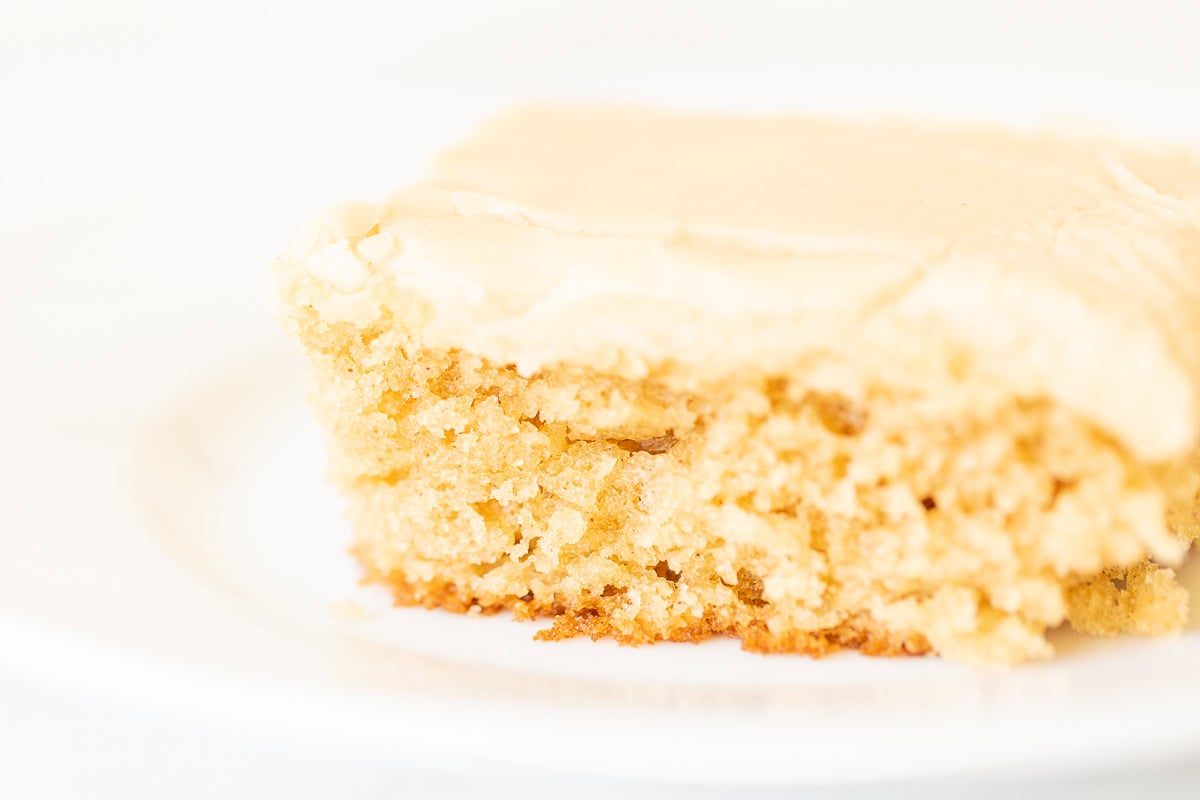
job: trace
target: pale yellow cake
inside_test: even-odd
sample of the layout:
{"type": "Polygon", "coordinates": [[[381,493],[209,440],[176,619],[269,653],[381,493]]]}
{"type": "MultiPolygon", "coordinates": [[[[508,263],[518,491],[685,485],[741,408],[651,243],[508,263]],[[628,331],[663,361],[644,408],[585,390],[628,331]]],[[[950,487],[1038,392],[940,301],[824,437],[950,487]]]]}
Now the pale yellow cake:
{"type": "Polygon", "coordinates": [[[1088,634],[1176,632],[1185,622],[1187,598],[1172,572],[1200,528],[1200,159],[1185,150],[983,126],[670,113],[642,109],[534,107],[501,117],[440,159],[426,180],[383,203],[341,206],[277,262],[276,285],[283,320],[311,358],[313,403],[330,436],[332,478],[347,498],[365,575],[390,587],[398,603],[554,618],[542,637],[610,636],[629,644],[735,635],[751,650],[820,655],[843,647],[887,655],[934,653],[968,661],[1013,662],[1050,654],[1045,631],[1066,621],[1088,634]]]}

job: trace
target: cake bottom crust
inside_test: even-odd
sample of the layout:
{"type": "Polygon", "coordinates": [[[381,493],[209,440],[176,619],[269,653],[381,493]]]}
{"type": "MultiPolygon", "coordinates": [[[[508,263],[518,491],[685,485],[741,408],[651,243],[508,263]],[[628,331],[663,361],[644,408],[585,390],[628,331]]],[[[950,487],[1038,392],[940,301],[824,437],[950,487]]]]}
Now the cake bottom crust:
{"type": "Polygon", "coordinates": [[[636,646],[660,642],[699,643],[714,637],[732,637],[740,640],[744,650],[767,654],[792,654],[821,657],[843,650],[857,650],[868,656],[887,657],[922,656],[932,652],[929,643],[918,634],[905,641],[886,632],[874,631],[847,623],[825,630],[772,633],[763,622],[731,622],[711,611],[698,620],[691,618],[681,619],[666,629],[647,626],[624,627],[614,625],[613,620],[620,602],[609,598],[580,603],[581,598],[549,603],[519,599],[486,603],[463,595],[454,584],[442,582],[414,584],[396,576],[385,578],[372,575],[369,566],[366,582],[383,584],[389,589],[397,605],[488,616],[509,611],[518,622],[549,618],[553,623],[534,634],[538,641],[557,641],[584,635],[594,640],[610,638],[623,645],[636,646]]]}
{"type": "MultiPolygon", "coordinates": [[[[821,658],[843,650],[854,650],[866,656],[896,658],[928,655],[935,652],[928,640],[918,632],[903,638],[865,622],[848,621],[826,629],[772,631],[763,621],[730,621],[710,609],[699,621],[693,617],[681,618],[665,628],[646,625],[618,626],[613,621],[620,607],[619,600],[576,597],[547,603],[525,598],[499,598],[489,601],[463,594],[455,584],[447,582],[413,583],[398,575],[380,576],[366,559],[360,559],[365,571],[364,583],[385,585],[397,605],[469,615],[493,616],[508,611],[517,622],[551,619],[551,625],[538,631],[533,638],[542,641],[558,641],[583,636],[596,640],[608,638],[628,647],[667,642],[696,644],[718,636],[739,639],[744,650],[762,654],[787,654],[821,658]]],[[[1067,588],[1069,625],[1089,636],[1110,637],[1129,633],[1147,636],[1163,636],[1178,632],[1187,619],[1188,593],[1175,582],[1175,571],[1144,562],[1127,569],[1114,569],[1067,588]]],[[[983,659],[1000,663],[1004,658],[983,659]]]]}

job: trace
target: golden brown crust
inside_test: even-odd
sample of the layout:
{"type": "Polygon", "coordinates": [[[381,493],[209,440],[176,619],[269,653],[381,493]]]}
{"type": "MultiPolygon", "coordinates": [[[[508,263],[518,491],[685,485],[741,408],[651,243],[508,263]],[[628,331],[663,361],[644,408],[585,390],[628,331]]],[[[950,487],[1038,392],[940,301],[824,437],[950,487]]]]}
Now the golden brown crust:
{"type": "Polygon", "coordinates": [[[1151,563],[1145,562],[1127,568],[1113,567],[1090,579],[1069,588],[1067,592],[1068,615],[1073,627],[1083,633],[1095,636],[1113,636],[1125,633],[1145,635],[1161,635],[1178,632],[1178,619],[1187,618],[1188,592],[1176,583],[1174,570],[1151,563]]]}
{"type": "Polygon", "coordinates": [[[581,604],[557,601],[541,602],[531,599],[510,597],[486,603],[462,593],[453,583],[434,581],[416,584],[394,575],[380,578],[369,571],[368,582],[386,584],[397,606],[414,606],[462,614],[473,613],[489,616],[508,610],[520,622],[550,617],[552,625],[537,632],[534,639],[550,642],[583,636],[596,640],[610,638],[625,646],[639,646],[660,642],[699,643],[718,636],[740,639],[744,650],[764,654],[792,654],[820,658],[842,650],[856,650],[871,657],[910,657],[928,655],[932,650],[928,641],[917,633],[905,641],[884,632],[872,632],[861,624],[849,624],[823,631],[772,633],[764,621],[739,622],[721,618],[711,611],[702,620],[664,630],[638,625],[632,631],[615,627],[611,621],[620,601],[613,598],[590,598],[581,604]]]}

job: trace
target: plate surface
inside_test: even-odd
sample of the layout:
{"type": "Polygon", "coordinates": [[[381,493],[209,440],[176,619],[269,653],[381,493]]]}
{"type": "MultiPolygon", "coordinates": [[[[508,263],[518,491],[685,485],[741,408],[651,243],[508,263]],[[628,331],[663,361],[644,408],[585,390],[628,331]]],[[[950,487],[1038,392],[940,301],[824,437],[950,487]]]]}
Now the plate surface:
{"type": "MultiPolygon", "coordinates": [[[[0,171],[15,191],[0,193],[0,360],[6,371],[0,414],[6,524],[0,527],[0,666],[54,684],[269,737],[411,761],[523,765],[652,779],[760,783],[852,782],[993,768],[1064,768],[1200,754],[1200,630],[1169,641],[1088,641],[1056,633],[1060,659],[1006,672],[978,672],[933,660],[882,661],[844,654],[821,661],[744,654],[729,642],[627,649],[605,642],[534,643],[532,625],[392,608],[379,590],[358,586],[337,498],[322,481],[322,442],[302,403],[302,365],[270,321],[265,267],[302,223],[331,201],[380,195],[416,175],[428,154],[496,106],[521,97],[619,97],[715,107],[922,111],[1026,121],[1062,112],[1143,133],[1185,136],[1200,132],[1200,72],[1190,37],[1200,18],[1147,12],[1091,17],[1065,42],[1066,5],[978,4],[919,3],[901,16],[881,2],[815,9],[766,2],[748,11],[694,3],[687,15],[616,1],[602,13],[559,12],[553,3],[445,4],[445,9],[357,8],[336,18],[296,16],[270,3],[163,17],[140,5],[75,9],[64,26],[31,3],[0,14],[0,83],[21,122],[0,132],[0,171]]],[[[1200,595],[1200,570],[1193,563],[1184,576],[1200,595]]]]}

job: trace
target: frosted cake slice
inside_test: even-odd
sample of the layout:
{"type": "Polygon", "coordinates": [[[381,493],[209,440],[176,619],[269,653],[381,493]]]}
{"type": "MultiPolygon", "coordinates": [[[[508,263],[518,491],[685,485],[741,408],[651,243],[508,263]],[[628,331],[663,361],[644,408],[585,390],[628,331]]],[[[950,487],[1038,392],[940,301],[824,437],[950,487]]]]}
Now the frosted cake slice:
{"type": "Polygon", "coordinates": [[[276,263],[281,317],[311,358],[313,403],[330,436],[332,478],[348,500],[359,558],[370,580],[388,584],[400,604],[554,618],[541,637],[610,636],[629,644],[735,635],[751,650],[820,655],[843,647],[887,655],[934,653],[971,661],[1012,662],[1050,654],[1044,632],[1066,620],[1085,633],[1169,633],[1183,626],[1188,600],[1172,572],[1200,527],[1200,160],[1186,151],[999,128],[783,117],[726,117],[633,109],[537,107],[498,118],[438,161],[427,180],[381,203],[342,206],[276,263]]]}

